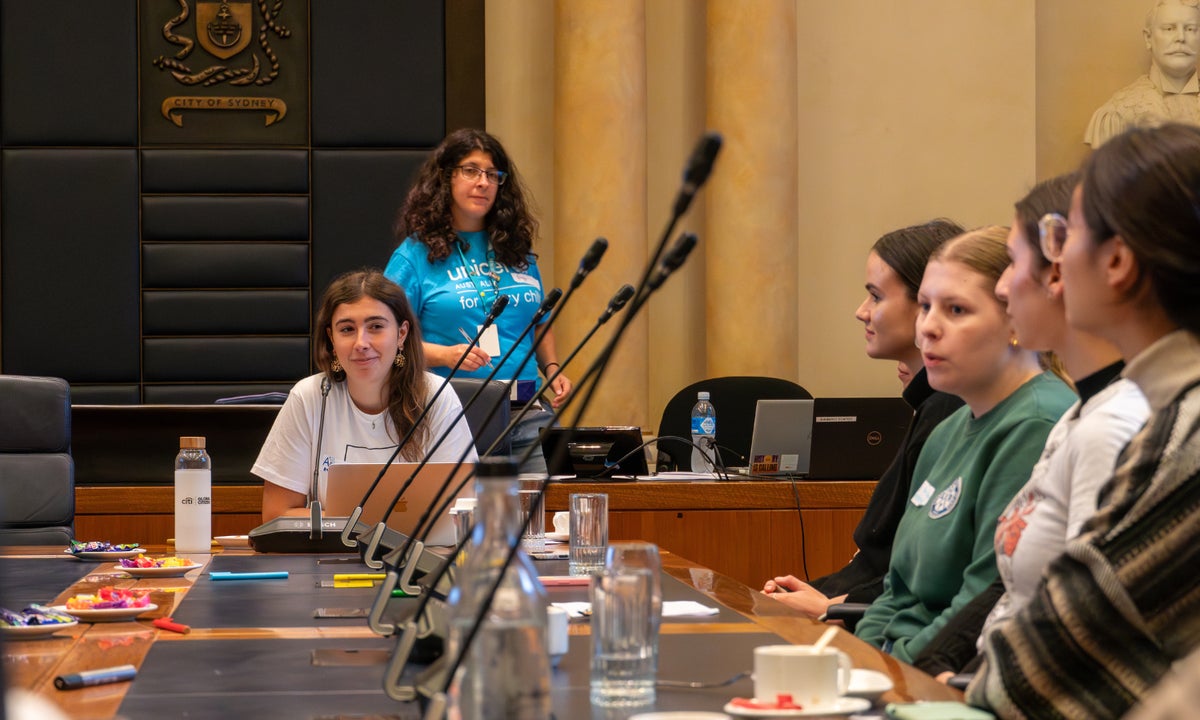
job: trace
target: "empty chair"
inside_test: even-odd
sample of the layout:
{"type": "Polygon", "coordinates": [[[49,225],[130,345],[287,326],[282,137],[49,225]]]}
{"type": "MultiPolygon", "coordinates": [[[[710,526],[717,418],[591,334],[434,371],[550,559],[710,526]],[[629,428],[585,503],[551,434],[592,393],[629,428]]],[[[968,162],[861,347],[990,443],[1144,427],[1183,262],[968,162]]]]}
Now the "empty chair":
{"type": "Polygon", "coordinates": [[[690,470],[691,447],[690,442],[690,413],[700,391],[708,391],[716,413],[717,423],[716,439],[722,466],[744,466],[749,453],[756,407],[758,399],[811,399],[812,395],[801,386],[789,380],[760,376],[726,376],[699,381],[680,390],[671,399],[663,411],[658,430],[658,470],[690,470]],[[668,437],[682,437],[687,441],[672,440],[668,437]]]}
{"type": "Polygon", "coordinates": [[[74,496],[74,468],[70,452],[71,418],[70,388],[67,382],[60,378],[0,375],[0,545],[65,545],[73,538],[74,496]]]}

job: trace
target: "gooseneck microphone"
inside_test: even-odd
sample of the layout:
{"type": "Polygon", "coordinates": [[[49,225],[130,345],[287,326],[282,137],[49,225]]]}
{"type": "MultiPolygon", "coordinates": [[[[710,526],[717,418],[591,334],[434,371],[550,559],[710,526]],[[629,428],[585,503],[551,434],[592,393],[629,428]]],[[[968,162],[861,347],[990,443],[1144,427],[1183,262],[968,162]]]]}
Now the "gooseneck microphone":
{"type": "MultiPolygon", "coordinates": [[[[681,195],[688,197],[684,202],[677,201],[675,211],[652,259],[644,272],[642,282],[620,324],[581,381],[579,387],[587,387],[570,427],[575,428],[590,403],[618,342],[650,295],[684,262],[696,244],[696,238],[685,236],[678,241],[663,264],[656,269],[656,265],[674,225],[690,203],[691,198],[707,178],[721,144],[721,137],[713,132],[704,136],[692,156],[681,195]],[[650,288],[651,277],[656,284],[650,288]]],[[[439,690],[431,697],[430,711],[425,718],[431,718],[446,705],[446,694],[457,670],[464,658],[487,615],[492,601],[520,545],[519,540],[510,547],[503,565],[463,639],[462,646],[447,668],[439,690]]],[[[559,447],[557,453],[565,453],[570,440],[570,434],[559,447]]],[[[573,394],[564,406],[569,405],[577,396],[573,394]]],[[[545,492],[545,483],[541,492],[545,492]]]]}
{"type": "Polygon", "coordinates": [[[417,429],[434,406],[438,398],[450,383],[472,348],[477,345],[483,333],[490,327],[506,308],[510,300],[509,295],[500,295],[492,305],[471,342],[425,405],[421,412],[365,492],[357,507],[353,510],[341,532],[341,540],[344,546],[354,548],[357,544],[356,536],[368,529],[364,524],[360,526],[359,519],[367,501],[398,456],[410,441],[417,429]]]}
{"type": "MultiPolygon", "coordinates": [[[[390,553],[386,559],[379,559],[379,549],[389,531],[385,523],[405,492],[457,424],[480,397],[488,384],[512,356],[510,352],[501,358],[477,390],[463,406],[444,432],[425,453],[425,457],[417,465],[386,507],[383,515],[362,552],[364,562],[370,567],[377,569],[394,558],[390,553]]],[[[562,291],[557,287],[550,291],[514,343],[518,345],[554,307],[562,296],[562,291]]],[[[396,544],[399,553],[392,564],[397,565],[405,558],[418,557],[423,551],[423,542],[416,548],[412,543],[418,533],[414,532],[414,536],[405,536],[396,544]]],[[[508,384],[510,388],[533,353],[535,344],[520,363],[508,384]]],[[[449,485],[449,480],[444,482],[432,500],[432,504],[437,504],[449,485]]],[[[483,423],[484,428],[501,406],[499,402],[490,409],[483,423]]],[[[424,527],[429,515],[428,507],[417,524],[418,532],[424,527]]],[[[456,463],[461,466],[472,449],[469,445],[456,463]]],[[[415,571],[415,565],[407,562],[408,573],[415,571]]],[[[418,593],[419,588],[409,585],[405,589],[418,593]]],[[[425,533],[434,526],[431,520],[425,533]]]]}
{"type": "Polygon", "coordinates": [[[316,541],[323,540],[324,530],[322,526],[322,504],[319,498],[319,480],[321,449],[325,420],[328,395],[331,389],[331,382],[329,377],[327,373],[321,379],[321,407],[317,438],[315,445],[314,465],[309,494],[310,528],[310,539],[316,541]]]}
{"type": "MultiPolygon", "coordinates": [[[[530,350],[520,362],[513,374],[514,381],[519,376],[572,295],[582,282],[598,265],[608,247],[608,240],[599,236],[592,243],[581,259],[577,270],[570,282],[565,296],[557,287],[550,292],[514,345],[519,345],[521,340],[532,329],[536,327],[537,331],[530,350]],[[549,318],[543,320],[547,312],[551,312],[549,318]]],[[[435,524],[435,520],[428,520],[428,510],[437,505],[453,479],[452,474],[439,490],[432,504],[420,518],[416,528],[424,530],[418,539],[424,541],[435,524]]],[[[421,468],[419,467],[402,487],[385,513],[384,522],[390,515],[391,509],[400,499],[421,468]]],[[[374,558],[378,547],[376,539],[383,540],[383,523],[372,539],[376,546],[365,555],[369,565],[374,558]]],[[[485,382],[490,381],[510,358],[511,354],[504,356],[485,382]]],[[[472,475],[468,475],[447,498],[447,503],[455,497],[472,475]]],[[[500,406],[495,406],[489,412],[482,424],[485,428],[500,406]]],[[[498,438],[498,442],[508,435],[515,426],[511,421],[498,438]]],[[[464,414],[482,390],[482,386],[463,407],[464,414]]],[[[537,399],[536,395],[522,409],[521,418],[537,399]]],[[[498,443],[494,443],[484,454],[493,452],[498,443]]],[[[465,454],[458,461],[459,466],[465,461],[465,454]]],[[[563,362],[557,369],[561,374],[563,362]]],[[[441,442],[440,438],[435,449],[441,442]]]]}

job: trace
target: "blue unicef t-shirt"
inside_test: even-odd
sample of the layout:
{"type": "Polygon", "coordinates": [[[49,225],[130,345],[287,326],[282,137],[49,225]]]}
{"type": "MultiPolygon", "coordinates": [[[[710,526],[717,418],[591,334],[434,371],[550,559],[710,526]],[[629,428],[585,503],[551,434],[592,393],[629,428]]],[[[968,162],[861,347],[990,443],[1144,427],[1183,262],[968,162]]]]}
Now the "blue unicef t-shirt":
{"type": "MultiPolygon", "coordinates": [[[[533,257],[525,270],[514,270],[491,257],[485,231],[457,233],[470,247],[452,247],[448,258],[432,264],[427,259],[428,247],[410,236],[393,252],[384,274],[404,289],[419,321],[424,340],[436,344],[449,346],[467,342],[460,332],[460,328],[473,337],[500,293],[509,295],[509,304],[496,321],[502,357],[513,354],[500,369],[496,379],[511,380],[518,363],[531,348],[535,331],[530,331],[513,351],[516,340],[543,301],[542,281],[533,257]]],[[[531,358],[516,379],[537,381],[536,358],[531,358]]],[[[492,370],[485,366],[473,372],[459,371],[457,376],[485,379],[492,370]]],[[[436,367],[429,370],[443,376],[449,375],[449,367],[436,367]]]]}

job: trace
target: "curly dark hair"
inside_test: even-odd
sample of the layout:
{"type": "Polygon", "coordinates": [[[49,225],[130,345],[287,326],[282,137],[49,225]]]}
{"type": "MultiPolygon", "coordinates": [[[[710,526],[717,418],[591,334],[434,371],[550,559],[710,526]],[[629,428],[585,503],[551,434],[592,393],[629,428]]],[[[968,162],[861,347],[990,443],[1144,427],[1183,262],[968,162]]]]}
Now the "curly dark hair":
{"type": "MultiPolygon", "coordinates": [[[[314,364],[334,382],[345,382],[345,370],[333,371],[334,352],[329,333],[332,329],[332,317],[337,307],[367,297],[380,301],[390,308],[398,325],[408,322],[409,329],[403,348],[407,361],[402,368],[392,367],[388,379],[388,410],[397,434],[397,441],[404,437],[424,409],[427,391],[421,331],[405,292],[375,267],[343,273],[333,280],[323,294],[313,331],[312,350],[314,364]]],[[[429,433],[428,424],[423,422],[400,453],[407,461],[417,461],[424,455],[429,433]]]]}
{"type": "Polygon", "coordinates": [[[506,182],[497,188],[495,202],[485,218],[485,228],[497,260],[512,268],[523,270],[528,267],[532,244],[538,232],[538,223],[529,210],[522,181],[500,142],[490,134],[478,129],[464,128],[452,132],[433,151],[420,170],[416,181],[409,192],[396,220],[394,232],[400,243],[410,236],[427,245],[430,263],[448,258],[453,243],[459,239],[452,227],[451,214],[452,199],[450,181],[455,168],[473,151],[481,151],[490,155],[496,169],[508,174],[506,182]]]}

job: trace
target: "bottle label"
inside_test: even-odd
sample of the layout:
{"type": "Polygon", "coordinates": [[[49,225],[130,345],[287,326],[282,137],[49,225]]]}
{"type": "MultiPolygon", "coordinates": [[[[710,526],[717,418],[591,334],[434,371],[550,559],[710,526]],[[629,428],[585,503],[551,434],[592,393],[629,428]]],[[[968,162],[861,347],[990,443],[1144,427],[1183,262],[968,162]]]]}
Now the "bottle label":
{"type": "Polygon", "coordinates": [[[714,417],[708,416],[701,416],[691,418],[691,433],[694,435],[715,435],[716,422],[714,417]]]}

